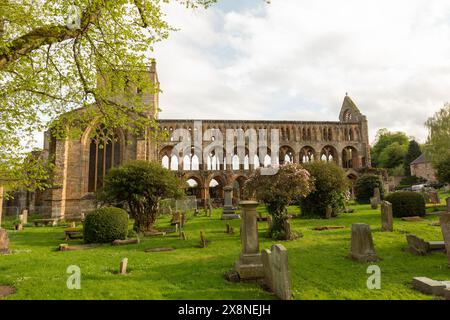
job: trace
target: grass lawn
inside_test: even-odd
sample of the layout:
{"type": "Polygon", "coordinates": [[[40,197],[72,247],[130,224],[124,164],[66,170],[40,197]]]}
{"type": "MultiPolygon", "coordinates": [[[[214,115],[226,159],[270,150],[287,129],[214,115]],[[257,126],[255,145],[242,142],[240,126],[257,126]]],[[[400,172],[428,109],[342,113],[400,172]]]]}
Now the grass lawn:
{"type": "MultiPolygon", "coordinates": [[[[220,209],[213,211],[213,217],[189,217],[185,230],[189,239],[183,242],[174,234],[153,238],[143,238],[140,244],[121,247],[105,246],[83,251],[56,252],[59,243],[67,243],[63,239],[64,227],[27,227],[22,231],[8,230],[13,254],[0,256],[0,285],[13,285],[18,291],[7,299],[273,299],[272,295],[263,291],[257,284],[229,283],[224,278],[224,273],[232,268],[240,253],[239,220],[229,222],[237,231],[235,235],[225,234],[226,222],[220,220],[220,209]],[[81,290],[69,290],[66,286],[67,277],[66,268],[74,264],[81,268],[81,290]],[[128,256],[128,275],[117,275],[120,259],[128,256]],[[145,253],[145,248],[174,246],[175,252],[145,253]],[[198,248],[200,231],[204,231],[210,243],[207,249],[198,248]]],[[[445,253],[436,253],[422,258],[402,251],[406,245],[405,234],[413,233],[427,240],[442,240],[441,228],[429,225],[439,219],[435,216],[427,216],[423,222],[404,222],[395,218],[393,233],[380,232],[380,210],[371,210],[369,205],[352,205],[356,213],[343,214],[331,220],[315,220],[293,219],[292,224],[294,230],[303,233],[304,237],[294,241],[275,241],[265,238],[267,222],[259,222],[260,248],[268,248],[275,243],[282,243],[288,250],[290,271],[295,299],[434,299],[413,290],[410,284],[413,277],[424,276],[439,280],[450,280],[450,269],[445,253]],[[371,226],[377,253],[382,259],[377,265],[381,268],[382,290],[370,290],[366,288],[368,264],[355,262],[346,258],[350,245],[350,225],[357,222],[367,223],[371,226]],[[329,231],[312,231],[313,226],[342,225],[345,229],[329,231]]],[[[161,217],[157,227],[169,227],[169,217],[161,217]]],[[[441,194],[442,204],[450,194],[441,194]]],[[[290,212],[298,212],[298,207],[289,207],[290,212]]],[[[70,245],[82,242],[70,239],[70,245]]],[[[264,213],[265,208],[261,206],[257,209],[264,213]]]]}

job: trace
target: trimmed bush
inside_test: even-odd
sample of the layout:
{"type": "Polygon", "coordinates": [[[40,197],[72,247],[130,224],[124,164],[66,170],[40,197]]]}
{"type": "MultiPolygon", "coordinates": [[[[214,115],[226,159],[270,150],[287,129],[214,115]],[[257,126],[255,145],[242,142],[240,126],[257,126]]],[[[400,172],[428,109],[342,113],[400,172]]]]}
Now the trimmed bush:
{"type": "Polygon", "coordinates": [[[348,180],[343,169],[333,163],[318,161],[304,164],[304,168],[309,172],[314,180],[314,190],[307,196],[300,200],[301,212],[301,217],[326,217],[326,208],[331,206],[333,216],[344,209],[345,205],[345,194],[348,189],[348,180]]]}
{"type": "Polygon", "coordinates": [[[370,203],[370,198],[373,197],[374,189],[378,187],[380,191],[382,199],[384,194],[383,183],[381,177],[377,175],[373,174],[364,174],[358,178],[355,183],[354,188],[356,201],[360,203],[370,203]]]}
{"type": "Polygon", "coordinates": [[[396,192],[390,194],[384,199],[392,204],[393,212],[394,217],[425,216],[425,198],[419,193],[406,191],[404,192],[396,192]]]}
{"type": "Polygon", "coordinates": [[[128,231],[128,216],[126,211],[122,209],[113,207],[103,207],[105,208],[100,208],[89,214],[85,218],[83,231],[84,233],[84,241],[87,243],[107,243],[118,239],[122,240],[126,239],[128,231]]]}

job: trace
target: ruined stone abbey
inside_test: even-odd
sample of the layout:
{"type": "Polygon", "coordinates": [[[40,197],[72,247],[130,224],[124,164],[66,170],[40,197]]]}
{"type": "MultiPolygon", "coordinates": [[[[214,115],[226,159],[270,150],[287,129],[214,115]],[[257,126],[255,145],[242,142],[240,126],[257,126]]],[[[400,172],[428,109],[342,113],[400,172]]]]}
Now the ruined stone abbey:
{"type": "MultiPolygon", "coordinates": [[[[243,184],[251,172],[260,166],[272,166],[288,162],[301,163],[312,161],[333,161],[346,170],[349,179],[355,179],[360,168],[370,166],[370,148],[368,138],[368,121],[349,96],[345,96],[340,112],[338,121],[295,121],[201,120],[202,130],[217,129],[224,133],[228,129],[241,129],[245,132],[251,129],[279,130],[279,146],[278,155],[274,157],[268,140],[268,155],[262,156],[250,153],[248,147],[242,152],[233,151],[217,154],[214,150],[203,156],[192,146],[190,154],[178,155],[172,152],[174,147],[178,142],[171,138],[166,141],[151,141],[147,138],[133,135],[122,130],[115,131],[116,139],[104,147],[97,141],[91,138],[90,132],[99,129],[94,125],[87,128],[81,138],[60,140],[53,137],[47,131],[45,138],[43,156],[54,159],[56,170],[52,188],[29,199],[27,206],[32,210],[39,207],[41,213],[57,217],[76,214],[94,207],[94,192],[102,187],[103,178],[110,168],[131,160],[157,161],[170,170],[176,171],[180,178],[186,181],[187,194],[196,196],[202,204],[207,198],[219,204],[223,201],[223,186],[234,186],[233,196],[236,202],[242,195],[243,184]]],[[[194,133],[194,119],[178,120],[158,119],[158,126],[170,134],[177,129],[182,128],[194,133]]],[[[157,119],[158,101],[158,93],[143,97],[157,119]]],[[[159,84],[155,63],[147,72],[154,83],[159,84]]],[[[202,142],[206,148],[214,138],[205,139],[202,142]]]]}

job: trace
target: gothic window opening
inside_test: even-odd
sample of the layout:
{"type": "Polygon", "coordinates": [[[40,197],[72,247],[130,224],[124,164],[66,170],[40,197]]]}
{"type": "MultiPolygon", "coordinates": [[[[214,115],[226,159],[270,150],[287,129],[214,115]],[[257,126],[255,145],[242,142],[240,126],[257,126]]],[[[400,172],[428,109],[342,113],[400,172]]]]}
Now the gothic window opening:
{"type": "Polygon", "coordinates": [[[96,136],[91,141],[89,155],[89,171],[88,192],[95,192],[104,186],[104,177],[112,167],[120,166],[121,160],[121,147],[120,140],[117,134],[110,134],[103,126],[97,130],[96,136]]]}

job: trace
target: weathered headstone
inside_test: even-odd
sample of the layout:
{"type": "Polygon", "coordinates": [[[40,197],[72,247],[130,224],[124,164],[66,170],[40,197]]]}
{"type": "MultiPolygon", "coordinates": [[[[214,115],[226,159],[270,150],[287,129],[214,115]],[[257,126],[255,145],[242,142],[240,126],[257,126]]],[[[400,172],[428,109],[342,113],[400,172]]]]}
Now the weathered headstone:
{"type": "Polygon", "coordinates": [[[208,245],[208,241],[205,236],[203,231],[201,231],[200,234],[200,244],[201,248],[206,248],[208,245]]]}
{"type": "Polygon", "coordinates": [[[333,210],[332,207],[328,206],[326,208],[326,219],[330,219],[332,218],[332,214],[333,210]]]}
{"type": "Polygon", "coordinates": [[[392,205],[390,202],[386,201],[382,201],[381,206],[381,215],[382,227],[382,231],[386,231],[391,232],[393,231],[393,214],[392,205]]]}
{"type": "Polygon", "coordinates": [[[381,195],[380,190],[377,186],[376,188],[374,188],[373,198],[375,198],[376,203],[379,204],[381,203],[381,195]]]}
{"type": "Polygon", "coordinates": [[[449,262],[449,267],[450,265],[450,212],[443,214],[440,217],[441,228],[443,236],[445,243],[447,254],[449,262]]]}
{"type": "Polygon", "coordinates": [[[264,277],[264,273],[261,256],[259,249],[257,215],[256,209],[259,203],[255,201],[243,201],[239,203],[243,209],[243,215],[241,221],[241,244],[242,250],[240,255],[240,259],[236,262],[235,269],[238,273],[240,278],[244,280],[249,279],[256,279],[264,277]]]}
{"type": "Polygon", "coordinates": [[[440,203],[440,199],[438,194],[439,193],[435,191],[431,191],[429,194],[430,198],[430,202],[433,204],[438,204],[440,203]]]}
{"type": "Polygon", "coordinates": [[[268,227],[269,231],[272,229],[273,225],[273,219],[271,215],[268,215],[267,218],[268,227]]]}
{"type": "Polygon", "coordinates": [[[21,217],[22,215],[21,220],[23,224],[27,224],[28,222],[28,209],[24,209],[22,212],[21,217]]]}
{"type": "Polygon", "coordinates": [[[292,300],[292,295],[288,267],[288,256],[286,248],[280,244],[276,244],[271,247],[271,250],[264,250],[261,252],[264,269],[264,279],[267,286],[270,290],[274,292],[277,297],[283,300],[292,300]]]}
{"type": "Polygon", "coordinates": [[[235,209],[233,205],[233,199],[232,201],[233,193],[233,187],[231,186],[227,186],[223,188],[224,194],[224,205],[221,218],[222,220],[226,220],[239,219],[240,215],[235,213],[235,209]]]}
{"type": "Polygon", "coordinates": [[[408,251],[413,254],[418,255],[425,255],[429,253],[430,251],[430,247],[428,243],[421,238],[417,236],[412,234],[409,234],[405,236],[408,244],[407,251],[408,251]]]}
{"type": "Polygon", "coordinates": [[[449,284],[448,281],[438,281],[425,277],[414,277],[412,283],[413,288],[425,294],[433,295],[438,296],[443,296],[445,295],[445,291],[448,287],[449,284]]]}
{"type": "Polygon", "coordinates": [[[0,228],[0,254],[5,254],[9,253],[9,240],[8,235],[6,230],[0,228]]]}
{"type": "Polygon", "coordinates": [[[352,259],[364,262],[374,262],[379,260],[375,252],[371,230],[369,225],[360,223],[355,223],[357,224],[352,224],[351,241],[351,250],[349,256],[352,259]]]}
{"type": "Polygon", "coordinates": [[[123,258],[120,263],[119,272],[119,273],[123,275],[127,274],[127,268],[128,262],[128,258],[123,258]]]}
{"type": "Polygon", "coordinates": [[[371,209],[377,209],[378,207],[378,202],[376,198],[375,197],[371,197],[370,200],[371,209]]]}

